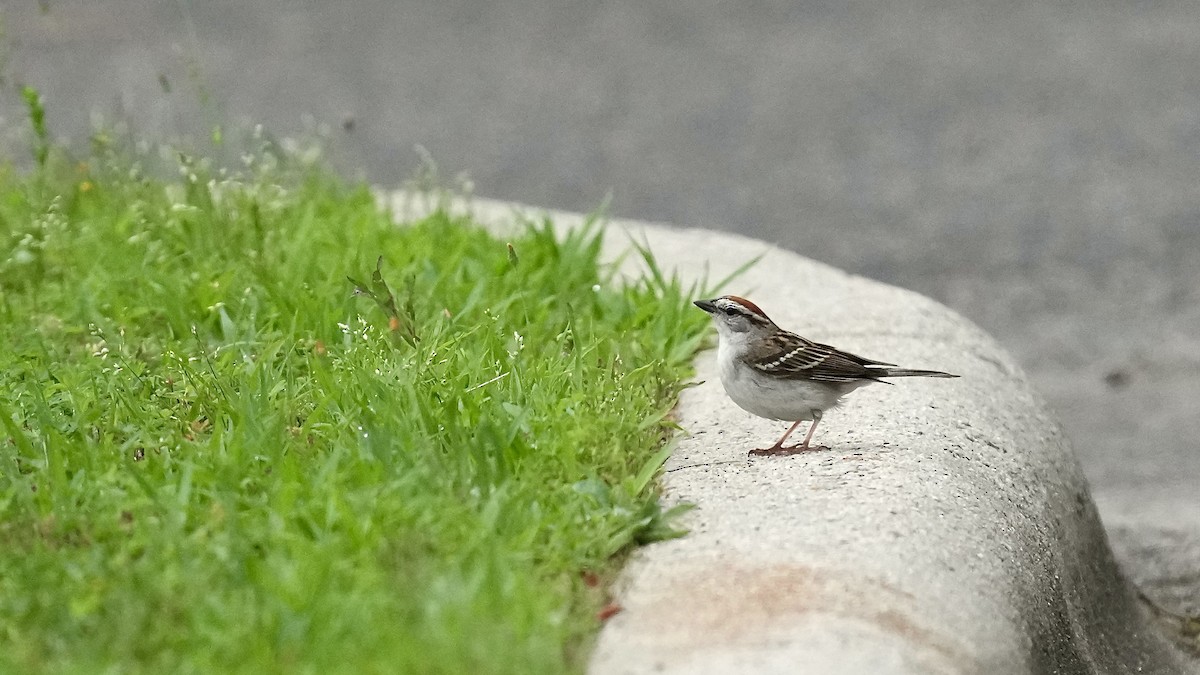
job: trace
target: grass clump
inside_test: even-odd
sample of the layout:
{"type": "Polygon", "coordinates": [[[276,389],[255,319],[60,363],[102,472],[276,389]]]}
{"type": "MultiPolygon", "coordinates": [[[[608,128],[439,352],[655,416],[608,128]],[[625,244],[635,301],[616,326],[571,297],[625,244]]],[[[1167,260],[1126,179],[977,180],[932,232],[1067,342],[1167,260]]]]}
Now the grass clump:
{"type": "Polygon", "coordinates": [[[366,187],[342,183],[318,171],[293,171],[267,152],[236,176],[183,156],[168,179],[102,148],[81,164],[39,147],[33,170],[0,169],[0,607],[0,672],[311,672],[532,673],[580,671],[603,595],[587,581],[613,570],[615,556],[635,543],[670,535],[652,482],[672,427],[666,417],[706,325],[703,313],[688,311],[685,289],[660,275],[620,282],[601,265],[595,227],[557,236],[548,223],[527,223],[507,242],[446,211],[398,228],[366,187]],[[381,259],[381,276],[359,285],[380,304],[355,294],[348,278],[369,279],[381,259]]]}

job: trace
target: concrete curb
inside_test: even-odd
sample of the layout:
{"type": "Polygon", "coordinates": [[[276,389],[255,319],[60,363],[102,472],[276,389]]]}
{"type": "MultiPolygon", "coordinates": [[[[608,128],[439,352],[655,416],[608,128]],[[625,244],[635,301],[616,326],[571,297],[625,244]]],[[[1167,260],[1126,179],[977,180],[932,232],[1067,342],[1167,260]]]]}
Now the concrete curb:
{"type": "MultiPolygon", "coordinates": [[[[1101,524],[1070,446],[1016,365],[981,330],[930,299],[843,272],[742,236],[616,220],[606,230],[606,249],[614,255],[629,248],[629,235],[647,243],[664,267],[690,279],[723,277],[756,255],[764,258],[733,284],[783,325],[814,339],[910,367],[931,367],[961,374],[958,380],[907,381],[858,391],[823,421],[818,440],[831,451],[788,457],[747,458],[745,450],[774,440],[783,427],[746,414],[726,399],[716,376],[712,351],[701,355],[697,365],[700,386],[686,390],[678,407],[679,422],[689,432],[668,464],[662,483],[668,500],[696,504],[685,520],[689,536],[639,550],[617,586],[617,599],[623,608],[602,630],[589,670],[596,675],[635,673],[1191,673],[1181,656],[1155,631],[1114,562],[1101,524]]],[[[483,223],[511,223],[514,212],[536,215],[546,211],[477,199],[469,208],[483,223]]],[[[578,214],[550,213],[560,227],[582,222],[578,214]]],[[[396,200],[399,214],[423,213],[420,203],[396,200]]]]}

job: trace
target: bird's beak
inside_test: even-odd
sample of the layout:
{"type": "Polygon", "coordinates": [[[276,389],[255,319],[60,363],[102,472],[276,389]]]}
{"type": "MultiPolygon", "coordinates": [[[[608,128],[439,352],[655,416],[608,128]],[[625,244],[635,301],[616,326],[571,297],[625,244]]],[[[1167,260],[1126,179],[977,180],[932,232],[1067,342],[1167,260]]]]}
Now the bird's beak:
{"type": "Polygon", "coordinates": [[[711,314],[715,312],[716,308],[713,300],[698,300],[693,303],[701,309],[711,314]]]}

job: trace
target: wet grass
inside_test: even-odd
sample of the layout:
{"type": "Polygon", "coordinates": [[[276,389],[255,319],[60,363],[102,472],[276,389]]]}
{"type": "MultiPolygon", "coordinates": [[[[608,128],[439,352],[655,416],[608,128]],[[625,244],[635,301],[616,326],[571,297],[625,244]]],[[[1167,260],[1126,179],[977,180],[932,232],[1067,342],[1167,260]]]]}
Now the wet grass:
{"type": "Polygon", "coordinates": [[[652,481],[674,428],[665,416],[687,376],[707,320],[689,307],[690,290],[659,274],[622,282],[600,263],[597,228],[557,234],[548,223],[523,223],[505,240],[444,211],[398,228],[368,190],[263,151],[234,174],[187,155],[170,159],[173,175],[148,168],[153,160],[100,147],[81,162],[47,146],[43,129],[32,170],[0,170],[0,672],[320,672],[527,673],[581,671],[605,594],[596,584],[630,546],[672,534],[652,481]]]}

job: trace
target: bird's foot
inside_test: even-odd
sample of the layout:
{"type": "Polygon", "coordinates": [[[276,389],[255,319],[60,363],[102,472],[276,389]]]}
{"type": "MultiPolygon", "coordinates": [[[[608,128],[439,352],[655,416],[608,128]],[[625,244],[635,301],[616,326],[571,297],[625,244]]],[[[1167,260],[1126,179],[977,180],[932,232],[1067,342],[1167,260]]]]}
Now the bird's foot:
{"type": "Polygon", "coordinates": [[[810,452],[828,451],[830,449],[826,446],[812,446],[797,445],[793,446],[775,446],[768,448],[750,450],[748,454],[751,456],[785,456],[810,452]]]}

